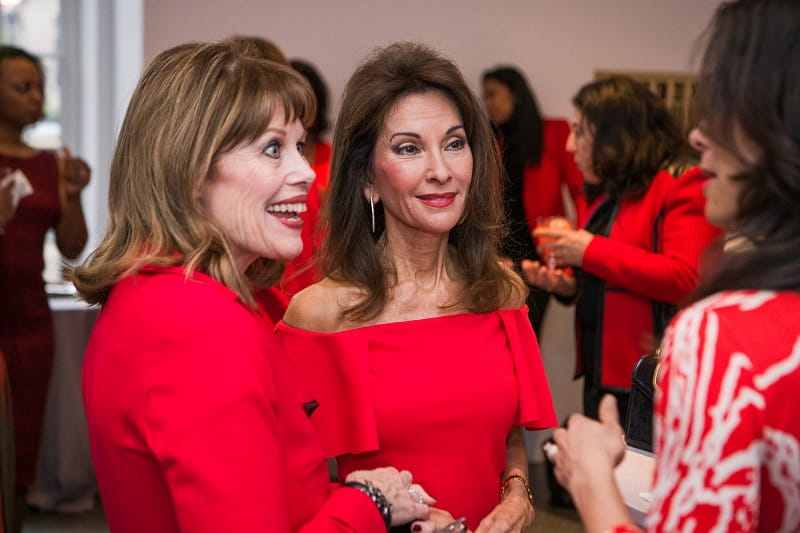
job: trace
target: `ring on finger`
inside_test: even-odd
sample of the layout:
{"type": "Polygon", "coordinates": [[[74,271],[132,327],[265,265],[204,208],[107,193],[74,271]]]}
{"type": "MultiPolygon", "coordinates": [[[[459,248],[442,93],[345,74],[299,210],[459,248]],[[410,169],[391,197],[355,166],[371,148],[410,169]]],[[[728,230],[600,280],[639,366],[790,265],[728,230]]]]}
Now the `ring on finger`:
{"type": "Polygon", "coordinates": [[[418,503],[423,503],[424,499],[423,497],[417,489],[413,487],[409,487],[407,491],[417,499],[418,503]]]}

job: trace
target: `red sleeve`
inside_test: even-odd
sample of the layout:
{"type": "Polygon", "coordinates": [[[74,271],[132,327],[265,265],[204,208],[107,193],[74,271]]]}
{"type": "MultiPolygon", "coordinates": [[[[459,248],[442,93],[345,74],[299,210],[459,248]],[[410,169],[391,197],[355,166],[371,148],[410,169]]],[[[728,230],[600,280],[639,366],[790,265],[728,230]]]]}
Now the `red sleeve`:
{"type": "MultiPolygon", "coordinates": [[[[242,319],[242,315],[209,312],[210,318],[198,317],[187,329],[188,336],[176,333],[181,345],[164,344],[164,357],[171,360],[161,368],[162,380],[148,392],[142,418],[145,436],[160,466],[172,500],[177,529],[184,532],[249,531],[289,532],[292,528],[288,508],[298,502],[289,502],[286,489],[293,481],[288,478],[286,456],[290,446],[302,449],[307,443],[294,441],[287,433],[286,410],[285,387],[279,386],[284,378],[275,375],[265,356],[272,357],[258,324],[242,319]]],[[[357,491],[342,489],[333,492],[301,530],[310,532],[325,531],[386,531],[379,513],[368,498],[357,491]]],[[[309,505],[319,505],[319,492],[309,491],[309,505]]],[[[319,453],[319,447],[308,446],[307,453],[319,453]]],[[[328,491],[327,481],[322,480],[322,493],[328,491]]]]}
{"type": "MultiPolygon", "coordinates": [[[[703,250],[720,234],[720,230],[710,225],[704,217],[704,200],[701,189],[706,178],[696,169],[692,169],[678,179],[676,186],[666,201],[659,233],[659,252],[655,252],[605,237],[594,237],[584,255],[583,268],[610,283],[655,300],[668,303],[679,303],[696,287],[698,266],[703,250]]],[[[656,222],[652,220],[650,227],[656,222]]]]}
{"type": "Polygon", "coordinates": [[[325,457],[334,457],[344,454],[355,454],[371,452],[379,449],[378,427],[371,389],[367,338],[357,330],[332,334],[317,333],[292,327],[282,321],[275,326],[276,338],[285,353],[294,355],[292,359],[294,365],[303,377],[305,386],[312,390],[320,405],[310,420],[318,433],[324,436],[323,443],[325,457]]]}
{"type": "Polygon", "coordinates": [[[528,306],[519,309],[498,311],[506,331],[514,363],[519,391],[519,406],[515,426],[522,426],[531,430],[550,428],[558,425],[551,394],[539,348],[539,344],[528,317],[528,306]]]}
{"type": "Polygon", "coordinates": [[[303,533],[345,532],[362,533],[385,533],[386,526],[381,515],[376,506],[366,494],[356,489],[349,487],[338,486],[312,520],[305,524],[299,531],[303,533]]]}

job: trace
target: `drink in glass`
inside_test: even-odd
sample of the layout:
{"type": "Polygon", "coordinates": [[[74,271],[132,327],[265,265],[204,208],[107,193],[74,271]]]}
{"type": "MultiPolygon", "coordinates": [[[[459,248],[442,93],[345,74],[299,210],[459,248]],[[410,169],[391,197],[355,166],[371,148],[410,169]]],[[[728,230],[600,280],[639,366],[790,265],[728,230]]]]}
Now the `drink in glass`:
{"type": "MultiPolygon", "coordinates": [[[[550,216],[548,217],[537,217],[536,229],[573,229],[572,221],[563,216],[550,216]]],[[[555,255],[555,248],[546,246],[541,249],[540,256],[543,262],[547,265],[550,270],[554,269],[558,266],[555,255]]],[[[556,238],[549,236],[539,236],[534,238],[537,246],[546,245],[550,243],[555,242],[556,238]]]]}

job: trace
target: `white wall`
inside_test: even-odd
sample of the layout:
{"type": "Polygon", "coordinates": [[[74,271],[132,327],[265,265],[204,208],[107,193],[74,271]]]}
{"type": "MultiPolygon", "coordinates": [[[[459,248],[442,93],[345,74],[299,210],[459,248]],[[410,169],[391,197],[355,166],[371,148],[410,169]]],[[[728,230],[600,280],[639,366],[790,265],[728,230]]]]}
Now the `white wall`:
{"type": "Polygon", "coordinates": [[[61,121],[64,142],[78,155],[87,161],[92,168],[92,180],[82,196],[89,232],[89,240],[81,258],[89,254],[99,243],[105,231],[107,218],[108,173],[117,133],[129,100],[143,66],[143,0],[71,0],[62,2],[61,9],[62,82],[63,100],[61,121]]]}
{"type": "Polygon", "coordinates": [[[501,62],[515,63],[526,73],[546,115],[567,117],[571,111],[570,98],[577,88],[592,77],[595,68],[688,71],[694,42],[707,24],[719,0],[485,0],[407,0],[402,2],[382,0],[227,0],[222,2],[194,0],[144,0],[144,61],[149,62],[160,50],[188,40],[214,40],[235,33],[260,35],[274,40],[291,57],[307,58],[317,66],[330,86],[334,109],[338,109],[341,90],[355,66],[373,47],[398,40],[419,40],[434,46],[456,60],[468,81],[477,89],[481,72],[501,62]]]}

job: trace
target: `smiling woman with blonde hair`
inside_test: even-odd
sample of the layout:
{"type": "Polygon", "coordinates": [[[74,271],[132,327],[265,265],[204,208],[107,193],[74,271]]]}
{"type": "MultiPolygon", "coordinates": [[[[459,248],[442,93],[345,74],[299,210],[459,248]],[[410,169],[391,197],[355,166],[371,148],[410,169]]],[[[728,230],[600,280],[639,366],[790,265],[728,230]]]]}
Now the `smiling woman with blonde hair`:
{"type": "Polygon", "coordinates": [[[281,264],[301,252],[302,213],[314,174],[302,155],[306,126],[314,115],[314,99],[308,84],[288,66],[243,55],[234,43],[188,43],[163,52],[146,69],[134,93],[120,133],[111,168],[109,228],[100,246],[72,276],[82,298],[103,305],[84,359],[83,388],[93,461],[111,532],[334,531],[384,532],[389,526],[427,517],[430,499],[408,473],[389,468],[352,472],[344,486],[331,485],[318,438],[308,420],[314,402],[287,364],[251,294],[254,287],[277,279],[281,264]]]}

